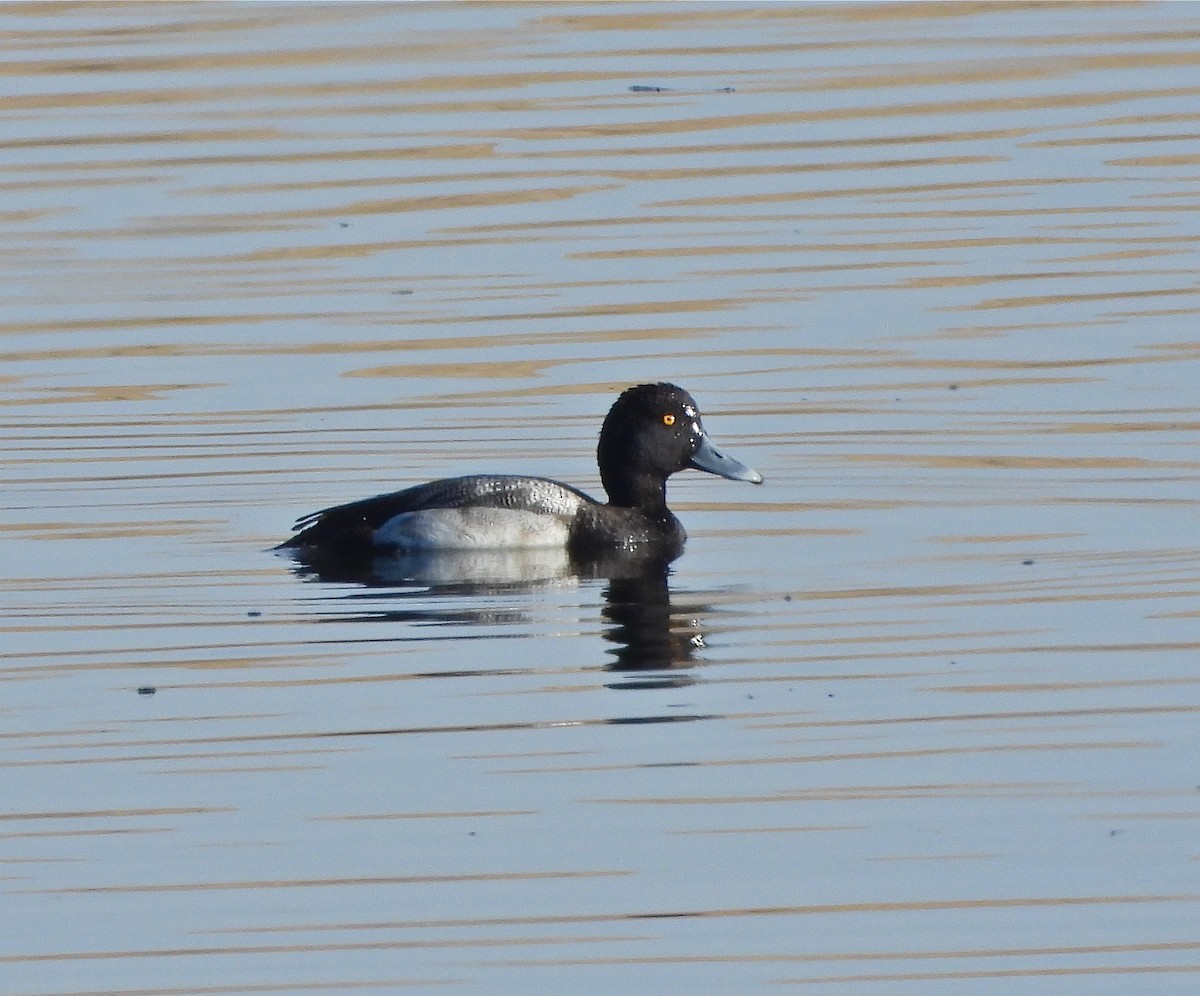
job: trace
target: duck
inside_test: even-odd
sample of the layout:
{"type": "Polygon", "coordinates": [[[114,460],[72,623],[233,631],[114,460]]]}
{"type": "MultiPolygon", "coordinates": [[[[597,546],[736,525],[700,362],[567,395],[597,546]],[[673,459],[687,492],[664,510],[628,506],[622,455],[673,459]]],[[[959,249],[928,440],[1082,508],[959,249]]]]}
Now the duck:
{"type": "Polygon", "coordinates": [[[691,468],[732,480],[762,484],[762,474],[719,450],[704,429],[696,402],[686,390],[669,382],[631,386],[619,395],[602,423],[596,458],[608,502],[602,502],[574,487],[549,478],[502,474],[481,474],[441,479],[313,512],[296,520],[293,535],[275,548],[312,556],[342,556],[367,553],[396,552],[400,554],[555,547],[579,557],[621,550],[682,550],[687,531],[667,505],[666,482],[673,474],[691,468]]]}

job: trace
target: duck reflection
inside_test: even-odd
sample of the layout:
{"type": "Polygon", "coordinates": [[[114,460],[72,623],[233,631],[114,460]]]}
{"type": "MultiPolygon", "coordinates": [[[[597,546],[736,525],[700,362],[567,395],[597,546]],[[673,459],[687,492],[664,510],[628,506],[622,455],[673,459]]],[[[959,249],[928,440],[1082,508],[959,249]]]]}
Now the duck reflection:
{"type": "MultiPolygon", "coordinates": [[[[601,616],[612,625],[605,631],[605,639],[616,645],[608,651],[614,657],[606,669],[625,672],[672,670],[691,667],[695,651],[703,646],[703,639],[695,613],[697,606],[687,606],[687,615],[680,615],[677,607],[673,607],[667,582],[669,567],[665,565],[635,574],[610,578],[603,592],[604,601],[601,616]]],[[[696,680],[689,676],[673,674],[653,680],[645,678],[609,687],[661,687],[689,684],[696,680]]]]}
{"type": "MultiPolygon", "coordinates": [[[[702,604],[673,605],[668,583],[671,565],[682,549],[644,551],[608,551],[589,558],[573,557],[560,548],[380,554],[362,558],[294,557],[293,572],[307,581],[364,585],[347,598],[376,604],[358,616],[337,615],[337,621],[475,624],[479,625],[516,624],[529,620],[529,613],[517,608],[501,609],[494,604],[470,604],[469,599],[487,595],[524,593],[603,580],[601,617],[608,625],[602,634],[611,645],[606,670],[617,672],[676,671],[690,667],[704,640],[697,617],[708,607],[702,604]],[[421,608],[396,603],[420,599],[421,608]]],[[[647,676],[608,685],[614,688],[657,688],[690,684],[696,679],[675,673],[647,676]]]]}

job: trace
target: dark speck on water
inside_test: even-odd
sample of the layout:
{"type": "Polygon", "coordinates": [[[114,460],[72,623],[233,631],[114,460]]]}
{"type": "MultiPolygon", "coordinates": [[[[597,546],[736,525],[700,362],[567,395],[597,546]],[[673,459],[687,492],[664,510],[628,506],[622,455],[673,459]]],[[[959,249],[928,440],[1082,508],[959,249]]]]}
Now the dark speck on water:
{"type": "MultiPolygon", "coordinates": [[[[650,93],[677,92],[674,88],[655,85],[631,85],[628,91],[636,93],[650,93]]],[[[701,92],[730,93],[736,92],[735,88],[731,86],[727,86],[701,92]]]]}
{"type": "Polygon", "coordinates": [[[154,695],[157,690],[155,686],[142,686],[137,688],[137,694],[144,696],[154,695]]]}

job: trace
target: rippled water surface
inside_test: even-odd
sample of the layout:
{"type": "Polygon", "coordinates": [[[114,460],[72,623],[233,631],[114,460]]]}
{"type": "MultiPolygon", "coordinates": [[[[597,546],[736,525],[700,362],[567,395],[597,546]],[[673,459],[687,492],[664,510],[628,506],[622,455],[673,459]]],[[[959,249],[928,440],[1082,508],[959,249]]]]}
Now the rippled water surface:
{"type": "Polygon", "coordinates": [[[0,7],[1,527],[3,543],[0,738],[0,987],[6,994],[512,992],[1192,993],[1200,970],[1198,651],[1200,9],[1190,4],[158,5],[0,7]],[[303,512],[438,476],[494,470],[551,475],[596,492],[595,432],[618,389],[657,378],[690,388],[715,439],[767,477],[761,489],[686,472],[669,493],[692,538],[667,575],[610,564],[579,576],[551,555],[514,555],[379,571],[373,582],[316,575],[268,550],[303,512]]]}

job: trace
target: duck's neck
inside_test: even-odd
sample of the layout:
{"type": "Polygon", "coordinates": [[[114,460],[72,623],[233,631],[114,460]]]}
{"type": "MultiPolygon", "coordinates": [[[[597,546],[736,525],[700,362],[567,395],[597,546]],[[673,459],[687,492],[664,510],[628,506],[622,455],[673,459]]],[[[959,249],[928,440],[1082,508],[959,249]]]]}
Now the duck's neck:
{"type": "Polygon", "coordinates": [[[665,482],[642,477],[614,479],[614,475],[607,475],[602,472],[602,481],[611,506],[637,509],[649,515],[661,515],[667,511],[665,482]]]}

